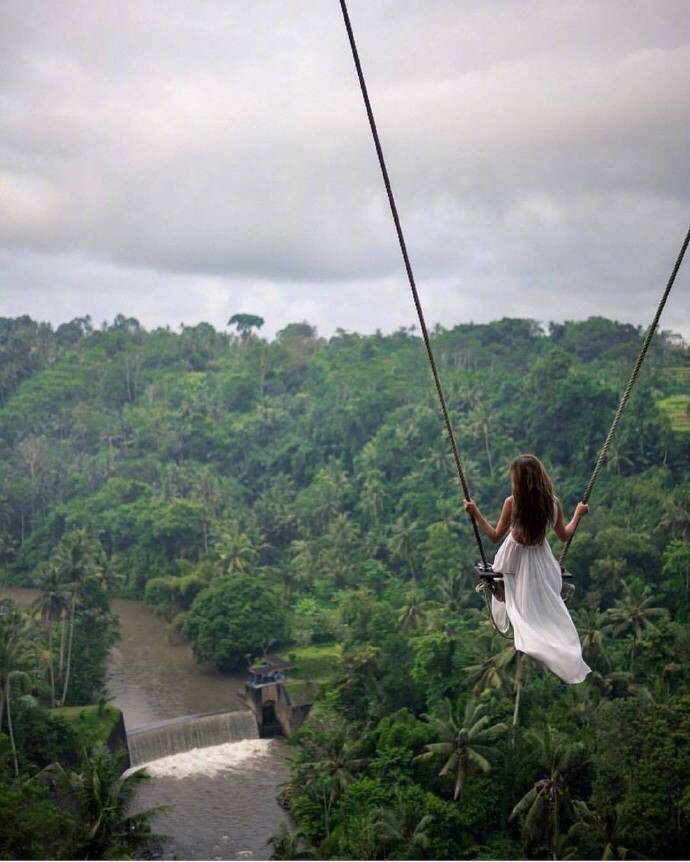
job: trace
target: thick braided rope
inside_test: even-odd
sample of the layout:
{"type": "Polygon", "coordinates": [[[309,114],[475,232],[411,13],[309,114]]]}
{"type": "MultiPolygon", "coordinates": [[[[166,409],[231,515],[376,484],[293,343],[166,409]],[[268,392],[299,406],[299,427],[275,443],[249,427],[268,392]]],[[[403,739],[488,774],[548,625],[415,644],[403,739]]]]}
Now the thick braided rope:
{"type": "MultiPolygon", "coordinates": [[[[451,446],[460,485],[465,501],[470,499],[469,491],[441,385],[420,301],[399,218],[369,97],[349,17],[345,0],[339,0],[349,40],[353,58],[377,154],[403,259],[418,317],[444,420],[451,446]]],[[[475,539],[484,567],[489,567],[475,518],[470,514],[470,519],[473,529],[475,539]]]]}
{"type": "MultiPolygon", "coordinates": [[[[660,318],[680,267],[690,240],[690,228],[685,237],[668,282],[646,335],[629,380],[622,396],[607,436],[598,456],[596,464],[581,501],[587,503],[603,466],[611,443],[616,431],[623,412],[628,401],[658,324],[660,318]]],[[[567,554],[574,534],[566,542],[560,556],[559,562],[562,567],[567,554]]]]}

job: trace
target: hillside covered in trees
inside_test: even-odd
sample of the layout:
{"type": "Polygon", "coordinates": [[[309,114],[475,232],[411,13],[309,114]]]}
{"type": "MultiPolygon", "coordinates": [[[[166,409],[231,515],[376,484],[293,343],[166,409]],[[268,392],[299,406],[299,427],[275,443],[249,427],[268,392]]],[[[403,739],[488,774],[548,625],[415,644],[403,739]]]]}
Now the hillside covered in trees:
{"type": "MultiPolygon", "coordinates": [[[[325,340],[306,322],[290,324],[270,342],[257,334],[261,318],[236,315],[237,335],[207,325],[148,331],[123,315],[97,329],[85,317],[54,328],[27,318],[0,319],[0,563],[6,582],[42,587],[69,554],[87,553],[98,562],[111,594],[143,599],[169,620],[171,636],[188,638],[199,658],[233,670],[272,639],[280,647],[339,644],[337,664],[297,738],[292,773],[283,795],[300,830],[274,837],[275,858],[565,858],[681,857],[690,839],[690,350],[670,333],[656,337],[568,560],[578,590],[571,607],[592,673],[581,686],[567,687],[494,634],[473,588],[476,551],[464,512],[423,346],[412,327],[387,335],[338,332],[325,340]]],[[[473,498],[494,519],[509,489],[508,464],[519,452],[534,452],[546,463],[567,513],[581,496],[643,335],[630,325],[594,318],[542,328],[521,318],[435,329],[432,340],[473,498]]],[[[103,628],[99,658],[76,675],[72,698],[94,698],[103,686],[105,655],[113,637],[106,606],[76,626],[75,645],[90,636],[85,623],[103,628]]]]}

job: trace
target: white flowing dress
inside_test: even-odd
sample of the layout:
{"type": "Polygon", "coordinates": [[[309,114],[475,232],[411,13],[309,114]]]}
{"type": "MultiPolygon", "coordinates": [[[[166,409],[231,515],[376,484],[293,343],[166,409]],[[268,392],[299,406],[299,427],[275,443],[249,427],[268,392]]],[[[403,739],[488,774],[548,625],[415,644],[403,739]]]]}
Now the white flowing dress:
{"type": "Polygon", "coordinates": [[[492,597],[492,615],[497,627],[506,633],[512,623],[516,649],[540,661],[564,681],[571,684],[582,682],[591,670],[583,660],[579,636],[565,604],[560,595],[562,582],[560,567],[546,539],[539,545],[525,545],[515,539],[511,530],[497,552],[493,565],[494,571],[503,573],[505,589],[505,604],[492,597]]]}

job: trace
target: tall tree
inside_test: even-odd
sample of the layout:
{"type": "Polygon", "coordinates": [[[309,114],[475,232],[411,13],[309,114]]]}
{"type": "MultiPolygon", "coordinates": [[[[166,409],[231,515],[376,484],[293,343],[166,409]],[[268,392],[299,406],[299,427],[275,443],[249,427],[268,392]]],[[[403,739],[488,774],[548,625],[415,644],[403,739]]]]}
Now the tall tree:
{"type": "Polygon", "coordinates": [[[632,638],[630,654],[630,668],[633,669],[637,644],[641,636],[647,632],[653,632],[657,631],[652,619],[668,618],[669,614],[666,608],[651,605],[654,600],[651,588],[636,577],[631,581],[625,583],[623,589],[623,596],[606,612],[614,636],[630,634],[632,638]]]}
{"type": "Polygon", "coordinates": [[[491,724],[486,705],[473,700],[467,701],[462,718],[456,707],[446,698],[443,702],[442,715],[423,714],[441,741],[426,744],[426,752],[414,758],[414,762],[421,762],[433,759],[441,755],[447,759],[438,775],[450,775],[454,777],[454,785],[453,798],[457,800],[462,795],[468,773],[476,769],[486,773],[491,770],[490,756],[494,742],[507,731],[507,726],[502,723],[491,724]]]}
{"type": "Polygon", "coordinates": [[[365,474],[364,482],[359,502],[359,506],[370,525],[375,526],[379,523],[385,507],[386,495],[383,473],[377,469],[372,469],[365,474]]]}
{"type": "Polygon", "coordinates": [[[96,543],[85,529],[76,529],[64,535],[51,558],[51,563],[61,580],[69,590],[69,620],[66,661],[61,698],[61,703],[65,703],[68,696],[77,605],[90,577],[99,577],[102,570],[99,564],[99,549],[96,543]]]}
{"type": "Polygon", "coordinates": [[[414,562],[415,552],[414,534],[417,528],[417,522],[411,519],[408,514],[404,513],[396,521],[392,528],[388,544],[393,559],[407,565],[414,579],[418,576],[414,562]]]}
{"type": "Polygon", "coordinates": [[[361,740],[354,740],[349,738],[345,727],[341,722],[330,726],[330,734],[317,737],[312,736],[306,739],[302,756],[292,762],[296,765],[295,778],[305,787],[314,787],[318,789],[322,802],[326,834],[330,834],[330,821],[333,807],[345,788],[353,781],[355,773],[365,765],[366,761],[361,754],[361,740]]]}
{"type": "Polygon", "coordinates": [[[35,673],[37,669],[37,655],[35,647],[33,626],[27,614],[21,611],[9,600],[0,600],[0,732],[2,732],[4,715],[7,711],[8,726],[15,771],[19,772],[12,720],[11,703],[12,692],[10,683],[13,678],[28,678],[29,673],[35,673]]]}
{"type": "Polygon", "coordinates": [[[576,615],[582,649],[583,657],[589,664],[599,664],[602,668],[610,666],[610,661],[607,655],[605,647],[607,624],[607,616],[598,609],[585,609],[576,615]]]}
{"type": "Polygon", "coordinates": [[[228,321],[228,325],[234,325],[237,329],[243,339],[249,338],[253,329],[260,329],[264,324],[264,319],[257,315],[242,313],[235,313],[228,321]]]}
{"type": "Polygon", "coordinates": [[[581,743],[573,742],[550,726],[540,730],[527,730],[524,738],[535,746],[541,775],[514,807],[509,820],[520,818],[523,838],[528,843],[535,842],[546,847],[551,859],[557,859],[561,819],[566,810],[572,811],[566,774],[583,747],[581,743]]]}
{"type": "Polygon", "coordinates": [[[39,611],[42,623],[47,632],[48,640],[48,654],[49,674],[51,689],[51,706],[56,707],[56,693],[54,663],[53,635],[54,621],[61,617],[67,608],[69,593],[61,574],[56,567],[48,561],[39,566],[38,586],[41,592],[34,605],[39,611]]]}
{"type": "Polygon", "coordinates": [[[398,622],[403,629],[415,630],[424,619],[428,608],[428,604],[418,586],[414,585],[406,591],[403,605],[399,611],[398,622]]]}
{"type": "Polygon", "coordinates": [[[214,549],[226,575],[241,575],[249,573],[258,563],[259,555],[257,550],[249,536],[244,532],[236,521],[230,521],[222,531],[214,544],[214,549]]]}

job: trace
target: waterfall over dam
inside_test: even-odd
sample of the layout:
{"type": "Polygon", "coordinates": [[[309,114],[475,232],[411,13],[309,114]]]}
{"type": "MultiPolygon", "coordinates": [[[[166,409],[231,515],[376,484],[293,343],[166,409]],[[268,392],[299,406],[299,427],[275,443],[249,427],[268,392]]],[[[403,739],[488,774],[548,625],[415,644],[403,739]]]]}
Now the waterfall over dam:
{"type": "Polygon", "coordinates": [[[232,711],[189,716],[162,722],[133,731],[128,734],[128,743],[132,767],[171,755],[189,751],[195,748],[204,748],[247,739],[257,739],[259,735],[256,719],[250,710],[236,710],[232,711]]]}

